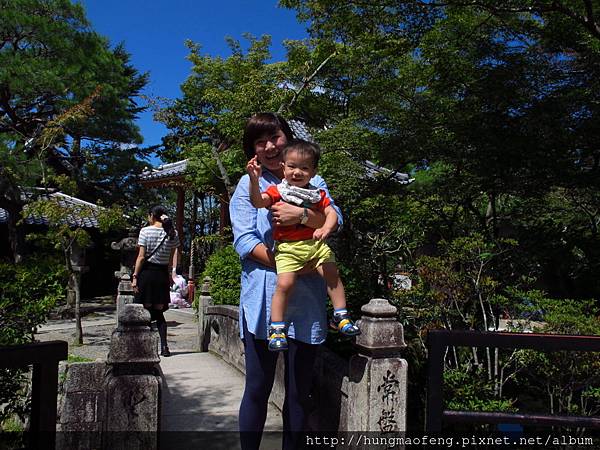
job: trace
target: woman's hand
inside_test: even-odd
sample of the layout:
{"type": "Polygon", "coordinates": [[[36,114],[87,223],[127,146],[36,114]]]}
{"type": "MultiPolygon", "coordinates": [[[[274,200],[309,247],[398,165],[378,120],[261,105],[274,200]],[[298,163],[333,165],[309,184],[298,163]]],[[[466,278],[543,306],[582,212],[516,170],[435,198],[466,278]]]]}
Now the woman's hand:
{"type": "Polygon", "coordinates": [[[274,255],[264,244],[260,243],[260,244],[256,245],[252,251],[249,255],[250,258],[263,265],[271,268],[275,268],[276,266],[274,255]]]}
{"type": "Polygon", "coordinates": [[[273,218],[273,223],[278,225],[287,226],[294,225],[300,223],[303,211],[303,208],[283,202],[279,202],[271,205],[271,211],[273,218]]]}
{"type": "Polygon", "coordinates": [[[255,156],[247,162],[246,170],[252,180],[257,181],[261,177],[262,171],[261,165],[258,163],[257,156],[255,156]]]}
{"type": "Polygon", "coordinates": [[[134,293],[138,293],[139,290],[137,284],[137,279],[135,276],[132,280],[132,286],[134,293]]]}

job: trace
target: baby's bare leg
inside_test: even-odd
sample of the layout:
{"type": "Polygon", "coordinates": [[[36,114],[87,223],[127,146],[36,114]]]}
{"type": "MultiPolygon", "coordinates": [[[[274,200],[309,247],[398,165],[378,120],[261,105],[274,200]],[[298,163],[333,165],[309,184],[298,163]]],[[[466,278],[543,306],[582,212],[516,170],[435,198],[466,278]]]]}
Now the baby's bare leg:
{"type": "Polygon", "coordinates": [[[287,307],[287,303],[296,281],[298,275],[294,272],[284,273],[278,274],[276,288],[271,303],[271,322],[283,322],[287,307]]]}
{"type": "Polygon", "coordinates": [[[318,273],[324,278],[327,286],[327,291],[335,310],[346,308],[346,300],[344,287],[338,273],[337,265],[334,263],[328,262],[330,263],[324,263],[317,268],[318,273]]]}

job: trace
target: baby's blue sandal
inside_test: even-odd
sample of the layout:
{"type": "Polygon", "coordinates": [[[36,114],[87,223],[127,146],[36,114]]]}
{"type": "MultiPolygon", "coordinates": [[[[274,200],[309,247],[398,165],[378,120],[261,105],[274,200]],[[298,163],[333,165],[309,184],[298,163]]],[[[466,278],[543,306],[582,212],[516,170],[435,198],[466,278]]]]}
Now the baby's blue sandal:
{"type": "Polygon", "coordinates": [[[288,345],[286,335],[284,330],[271,328],[269,331],[269,338],[268,349],[273,352],[284,351],[288,349],[288,345]]]}
{"type": "Polygon", "coordinates": [[[334,314],[330,325],[333,329],[337,331],[346,336],[350,337],[359,335],[361,332],[357,325],[355,324],[347,313],[342,314],[334,314]]]}

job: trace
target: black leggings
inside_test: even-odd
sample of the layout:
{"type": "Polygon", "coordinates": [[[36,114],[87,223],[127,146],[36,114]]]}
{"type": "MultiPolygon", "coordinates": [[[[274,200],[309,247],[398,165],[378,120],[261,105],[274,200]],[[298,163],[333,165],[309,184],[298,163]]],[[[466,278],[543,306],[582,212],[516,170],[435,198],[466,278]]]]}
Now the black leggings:
{"type": "MultiPolygon", "coordinates": [[[[268,400],[274,381],[278,353],[269,351],[266,340],[257,339],[248,330],[244,319],[243,326],[246,370],[244,395],[240,406],[239,419],[239,425],[241,445],[242,450],[259,450],[260,443],[267,413],[268,400]]],[[[312,381],[313,368],[317,352],[318,346],[304,343],[293,339],[288,339],[289,349],[284,353],[285,371],[285,399],[283,409],[283,450],[291,450],[299,448],[301,444],[301,432],[306,430],[306,420],[310,402],[310,392],[312,381]]]]}
{"type": "Polygon", "coordinates": [[[157,326],[163,324],[161,323],[166,323],[166,319],[165,319],[163,311],[152,308],[147,308],[150,313],[151,317],[151,321],[156,321],[157,325],[157,326]]]}

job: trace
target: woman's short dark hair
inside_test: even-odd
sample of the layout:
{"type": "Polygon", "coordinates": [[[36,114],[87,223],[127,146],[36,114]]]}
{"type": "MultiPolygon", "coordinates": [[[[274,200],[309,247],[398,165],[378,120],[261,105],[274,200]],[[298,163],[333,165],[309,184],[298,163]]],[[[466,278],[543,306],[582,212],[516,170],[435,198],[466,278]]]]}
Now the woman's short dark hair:
{"type": "Polygon", "coordinates": [[[283,132],[288,140],[293,140],[293,132],[284,118],[277,114],[273,113],[257,113],[248,119],[244,130],[243,141],[243,150],[249,160],[250,159],[255,156],[254,142],[266,134],[274,134],[280,130],[283,132]]]}
{"type": "Polygon", "coordinates": [[[172,219],[168,215],[167,209],[163,206],[157,205],[150,209],[150,214],[154,220],[161,222],[163,229],[168,236],[171,241],[175,238],[175,231],[172,219]]]}
{"type": "Polygon", "coordinates": [[[299,139],[294,139],[289,141],[285,147],[282,152],[282,157],[285,162],[287,154],[293,151],[297,152],[301,155],[310,157],[312,159],[314,168],[317,168],[320,157],[321,151],[320,147],[315,143],[314,143],[299,139]]]}

